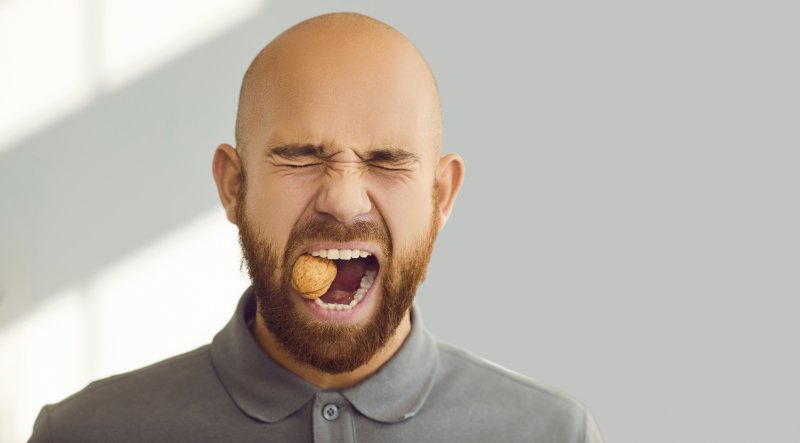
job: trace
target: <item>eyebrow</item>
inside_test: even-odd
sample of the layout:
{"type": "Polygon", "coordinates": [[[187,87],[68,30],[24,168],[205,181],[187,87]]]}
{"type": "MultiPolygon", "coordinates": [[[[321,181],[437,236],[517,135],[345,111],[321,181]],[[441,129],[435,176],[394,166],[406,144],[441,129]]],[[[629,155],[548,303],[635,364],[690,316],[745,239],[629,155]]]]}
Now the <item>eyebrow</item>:
{"type": "Polygon", "coordinates": [[[283,145],[270,148],[267,149],[267,157],[278,156],[289,159],[294,159],[306,157],[315,157],[324,158],[324,147],[310,144],[290,144],[288,145],[283,145]]]}
{"type": "MultiPolygon", "coordinates": [[[[268,157],[277,156],[292,160],[311,157],[321,159],[327,159],[332,155],[326,155],[326,150],[323,145],[305,144],[287,144],[266,149],[268,157]]],[[[398,147],[391,146],[389,147],[377,148],[368,150],[363,156],[359,155],[363,160],[368,161],[395,164],[405,164],[416,163],[420,160],[417,155],[413,153],[398,147]]]]}
{"type": "Polygon", "coordinates": [[[415,154],[400,148],[394,147],[387,147],[385,148],[380,148],[368,150],[366,153],[365,160],[375,162],[395,164],[402,164],[417,163],[419,160],[415,154]]]}

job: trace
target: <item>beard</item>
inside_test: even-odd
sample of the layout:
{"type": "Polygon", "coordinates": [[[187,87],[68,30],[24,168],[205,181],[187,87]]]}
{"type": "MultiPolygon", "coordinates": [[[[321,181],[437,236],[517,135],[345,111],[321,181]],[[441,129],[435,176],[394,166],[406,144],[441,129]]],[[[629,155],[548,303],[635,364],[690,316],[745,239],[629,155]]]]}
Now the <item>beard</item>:
{"type": "Polygon", "coordinates": [[[330,374],[349,372],[365,364],[389,341],[412,304],[418,286],[424,279],[438,230],[439,223],[437,193],[434,186],[432,213],[428,230],[407,247],[395,249],[385,224],[372,221],[360,220],[347,224],[338,223],[329,217],[300,220],[292,229],[281,259],[273,243],[259,237],[255,228],[245,209],[246,183],[243,182],[236,206],[240,242],[257,303],[257,315],[261,316],[268,330],[283,348],[298,361],[330,374]],[[302,314],[292,297],[300,297],[293,289],[291,283],[291,270],[293,263],[287,263],[287,257],[294,257],[305,244],[321,241],[344,242],[357,241],[374,242],[380,246],[384,261],[379,263],[379,278],[374,281],[380,284],[380,301],[364,325],[346,325],[326,323],[302,314]]]}

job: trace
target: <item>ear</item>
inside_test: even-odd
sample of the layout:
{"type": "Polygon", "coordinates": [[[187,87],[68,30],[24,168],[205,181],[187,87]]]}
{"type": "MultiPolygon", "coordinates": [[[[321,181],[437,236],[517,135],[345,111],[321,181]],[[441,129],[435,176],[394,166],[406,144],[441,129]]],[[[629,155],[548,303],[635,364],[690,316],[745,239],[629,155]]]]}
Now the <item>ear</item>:
{"type": "Polygon", "coordinates": [[[437,168],[435,180],[436,181],[438,198],[438,208],[433,208],[439,211],[440,218],[439,231],[443,228],[452,210],[457,195],[460,189],[464,175],[464,165],[463,161],[459,155],[454,153],[450,153],[440,159],[437,168]]]}
{"type": "Polygon", "coordinates": [[[222,144],[217,147],[214,155],[212,165],[212,171],[222,205],[225,209],[228,220],[234,224],[238,224],[236,213],[237,196],[243,184],[243,178],[242,163],[235,149],[230,144],[222,144]]]}

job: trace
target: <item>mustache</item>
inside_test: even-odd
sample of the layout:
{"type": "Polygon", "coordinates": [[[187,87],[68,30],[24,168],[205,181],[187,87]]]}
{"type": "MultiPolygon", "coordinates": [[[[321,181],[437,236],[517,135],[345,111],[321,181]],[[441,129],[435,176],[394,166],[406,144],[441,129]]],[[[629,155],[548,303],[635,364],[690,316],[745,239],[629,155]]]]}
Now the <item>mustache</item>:
{"type": "Polygon", "coordinates": [[[290,233],[286,249],[286,256],[293,251],[302,246],[303,243],[328,241],[342,243],[359,241],[366,242],[375,242],[381,247],[384,257],[390,257],[393,249],[391,239],[388,233],[388,229],[383,222],[379,223],[372,220],[358,220],[344,224],[328,218],[310,218],[300,222],[293,227],[290,233]]]}

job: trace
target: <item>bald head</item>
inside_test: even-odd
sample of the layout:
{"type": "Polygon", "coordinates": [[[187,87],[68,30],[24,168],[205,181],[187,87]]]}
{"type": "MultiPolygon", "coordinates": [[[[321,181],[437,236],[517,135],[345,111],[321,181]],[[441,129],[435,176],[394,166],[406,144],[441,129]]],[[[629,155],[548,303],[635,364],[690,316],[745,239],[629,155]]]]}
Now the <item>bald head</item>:
{"type": "MultiPolygon", "coordinates": [[[[254,329],[262,347],[283,366],[323,389],[353,385],[376,370],[399,348],[410,330],[410,308],[417,285],[422,281],[436,235],[446,223],[463,178],[463,161],[455,152],[439,157],[441,146],[441,118],[437,87],[428,65],[410,41],[388,25],[357,13],[323,15],[300,23],[278,36],[257,55],[243,79],[236,130],[237,147],[222,143],[215,152],[212,171],[228,219],[239,227],[240,241],[252,280],[259,313],[254,329]],[[291,285],[292,267],[298,257],[315,249],[357,246],[373,253],[381,271],[360,305],[331,311],[302,297],[291,285]]],[[[348,292],[342,285],[327,291],[338,300],[348,292]]]]}
{"type": "Polygon", "coordinates": [[[337,142],[395,143],[398,139],[425,145],[437,159],[441,148],[442,121],[437,87],[432,73],[422,56],[408,39],[389,25],[361,14],[351,13],[334,13],[308,19],[283,32],[265,47],[252,62],[243,79],[236,122],[236,143],[241,157],[253,145],[261,145],[270,138],[296,138],[285,142],[325,143],[338,136],[337,142]]]}

